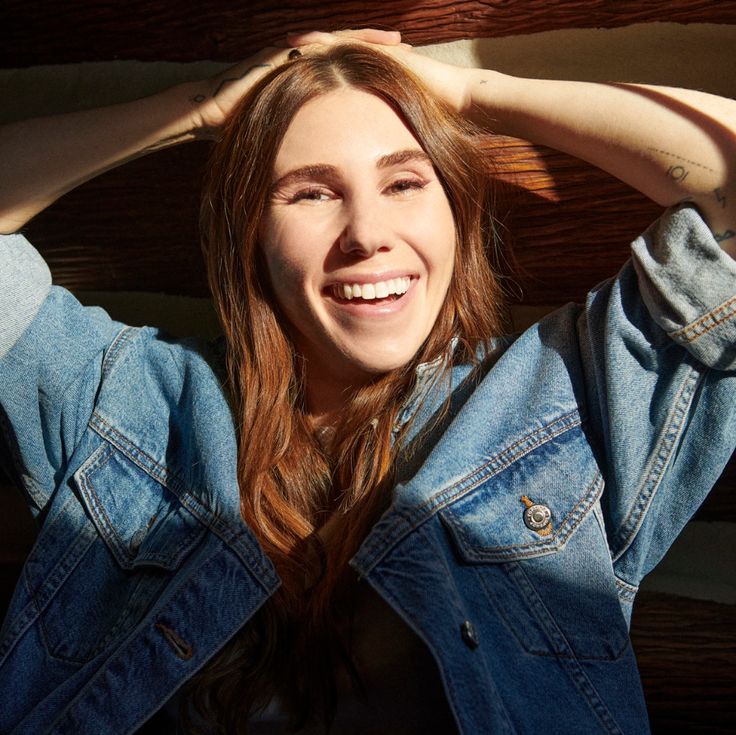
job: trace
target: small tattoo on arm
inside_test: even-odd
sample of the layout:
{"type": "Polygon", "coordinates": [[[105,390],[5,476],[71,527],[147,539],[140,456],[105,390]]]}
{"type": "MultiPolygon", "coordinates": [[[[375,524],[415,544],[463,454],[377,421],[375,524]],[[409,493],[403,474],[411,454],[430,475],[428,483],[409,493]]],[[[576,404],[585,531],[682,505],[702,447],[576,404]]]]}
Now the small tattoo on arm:
{"type": "Polygon", "coordinates": [[[719,243],[732,238],[736,236],[736,232],[730,229],[720,233],[714,233],[714,239],[719,243]]]}
{"type": "MultiPolygon", "coordinates": [[[[697,162],[690,159],[685,158],[674,153],[653,147],[649,147],[647,150],[663,154],[669,157],[674,158],[678,160],[709,171],[715,172],[715,170],[709,167],[697,162]]],[[[676,166],[670,168],[677,168],[676,166]]]]}
{"type": "Polygon", "coordinates": [[[200,94],[196,94],[198,95],[189,98],[192,103],[198,104],[202,102],[206,99],[206,95],[200,94]]]}
{"type": "Polygon", "coordinates": [[[725,195],[721,192],[720,188],[716,188],[713,192],[718,202],[720,203],[722,208],[726,208],[726,199],[725,195]]]}
{"type": "Polygon", "coordinates": [[[220,92],[225,85],[231,82],[238,81],[246,76],[255,69],[262,68],[270,68],[274,65],[270,64],[259,64],[251,66],[247,69],[238,77],[232,77],[226,78],[222,80],[213,94],[214,97],[220,92]]]}
{"type": "Polygon", "coordinates": [[[479,84],[485,84],[489,81],[485,79],[481,79],[483,80],[480,80],[479,84]]]}
{"type": "Polygon", "coordinates": [[[679,182],[683,182],[687,177],[690,172],[680,165],[675,166],[670,166],[667,170],[667,175],[674,180],[679,182]]]}

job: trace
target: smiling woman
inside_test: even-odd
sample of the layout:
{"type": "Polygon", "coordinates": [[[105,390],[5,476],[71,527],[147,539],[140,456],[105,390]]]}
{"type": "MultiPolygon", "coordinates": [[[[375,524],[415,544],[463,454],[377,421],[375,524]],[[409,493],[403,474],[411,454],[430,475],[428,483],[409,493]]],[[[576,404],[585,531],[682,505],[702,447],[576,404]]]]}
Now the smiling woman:
{"type": "Polygon", "coordinates": [[[273,168],[279,178],[262,229],[261,243],[277,301],[293,328],[296,347],[306,360],[307,386],[320,386],[307,396],[311,413],[321,415],[343,403],[346,388],[368,382],[374,375],[404,366],[419,350],[432,329],[449,287],[454,262],[455,232],[451,208],[431,161],[398,115],[376,95],[350,89],[324,95],[306,104],[296,115],[284,137],[273,168]],[[389,281],[395,294],[393,279],[409,279],[409,286],[399,299],[388,299],[389,281]],[[297,177],[282,173],[295,167],[303,173],[297,177]],[[329,161],[329,165],[309,165],[309,161],[329,161]],[[350,288],[350,299],[346,299],[345,285],[350,288]]]}
{"type": "Polygon", "coordinates": [[[48,272],[33,247],[18,233],[0,240],[0,395],[4,458],[43,525],[3,627],[0,672],[0,730],[15,733],[130,733],[157,714],[157,732],[442,733],[646,733],[647,715],[627,628],[640,581],[656,564],[708,492],[736,444],[736,266],[729,254],[736,225],[733,175],[735,102],[685,90],[516,79],[486,70],[460,69],[418,56],[394,34],[364,31],[292,37],[301,54],[269,49],[218,77],[116,108],[23,123],[5,129],[0,159],[19,185],[1,193],[2,226],[10,233],[66,190],[121,161],[194,137],[216,137],[201,209],[203,252],[225,339],[208,345],[122,325],[49,283],[48,272]],[[518,336],[504,333],[496,263],[492,178],[478,153],[477,128],[468,120],[557,147],[610,171],[670,209],[632,245],[632,259],[579,306],[567,305],[518,336]],[[529,707],[529,695],[544,687],[545,707],[529,707]]]}

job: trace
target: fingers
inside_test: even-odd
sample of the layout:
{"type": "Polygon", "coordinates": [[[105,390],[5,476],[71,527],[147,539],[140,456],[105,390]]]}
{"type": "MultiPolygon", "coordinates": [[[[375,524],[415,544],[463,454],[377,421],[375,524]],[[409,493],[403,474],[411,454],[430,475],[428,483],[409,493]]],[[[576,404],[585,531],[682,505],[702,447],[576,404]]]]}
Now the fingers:
{"type": "Polygon", "coordinates": [[[324,32],[314,31],[299,33],[287,34],[287,43],[291,46],[299,46],[313,44],[333,45],[342,41],[356,40],[368,43],[392,46],[401,44],[401,34],[397,31],[387,31],[375,29],[356,29],[331,32],[324,32]]]}

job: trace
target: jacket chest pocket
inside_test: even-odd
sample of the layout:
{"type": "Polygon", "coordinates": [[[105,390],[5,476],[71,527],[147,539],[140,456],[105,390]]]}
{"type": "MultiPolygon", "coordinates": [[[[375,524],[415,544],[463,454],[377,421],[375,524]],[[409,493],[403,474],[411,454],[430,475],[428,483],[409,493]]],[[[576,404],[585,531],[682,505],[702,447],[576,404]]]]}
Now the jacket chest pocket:
{"type": "Polygon", "coordinates": [[[84,513],[94,527],[94,539],[44,611],[41,621],[41,629],[50,654],[61,659],[81,663],[88,661],[137,624],[187,557],[202,539],[207,530],[179,501],[175,495],[111,445],[104,442],[73,475],[84,513]]]}
{"type": "Polygon", "coordinates": [[[496,621],[500,620],[523,650],[534,655],[614,660],[628,648],[628,629],[619,603],[608,544],[598,514],[603,481],[583,432],[577,426],[537,447],[438,512],[463,562],[474,572],[474,579],[488,605],[486,612],[496,621]]]}

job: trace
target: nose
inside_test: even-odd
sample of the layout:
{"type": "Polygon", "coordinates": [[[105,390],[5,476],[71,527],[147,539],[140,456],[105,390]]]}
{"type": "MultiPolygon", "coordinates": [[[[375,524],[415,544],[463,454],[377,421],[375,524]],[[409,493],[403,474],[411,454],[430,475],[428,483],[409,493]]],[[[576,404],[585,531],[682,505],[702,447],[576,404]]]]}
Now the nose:
{"type": "Polygon", "coordinates": [[[366,195],[355,199],[348,206],[346,212],[347,218],[339,239],[339,245],[342,252],[367,258],[380,251],[389,251],[392,247],[392,240],[388,221],[386,217],[387,213],[381,210],[380,202],[370,196],[366,195]]]}

